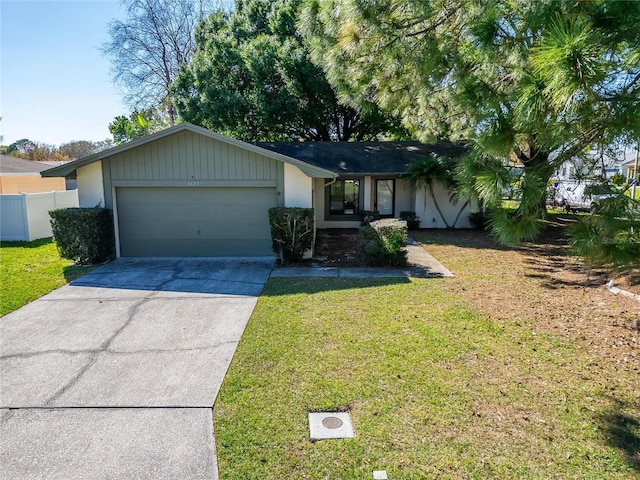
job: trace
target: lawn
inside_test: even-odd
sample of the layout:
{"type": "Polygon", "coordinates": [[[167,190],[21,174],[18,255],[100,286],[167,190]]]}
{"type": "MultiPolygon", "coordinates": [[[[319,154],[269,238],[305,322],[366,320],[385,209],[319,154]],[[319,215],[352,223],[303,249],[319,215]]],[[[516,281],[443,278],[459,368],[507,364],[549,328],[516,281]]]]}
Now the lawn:
{"type": "Polygon", "coordinates": [[[88,272],[90,268],[86,267],[74,266],[72,261],[60,259],[55,245],[51,238],[25,242],[0,242],[0,280],[2,287],[0,302],[0,317],[7,314],[76,278],[88,272]]]}
{"type": "Polygon", "coordinates": [[[629,327],[638,310],[637,302],[610,295],[593,274],[589,279],[555,239],[551,245],[530,244],[518,249],[500,249],[482,232],[422,232],[414,236],[457,275],[451,279],[270,279],[243,336],[214,408],[216,442],[221,479],[371,479],[373,470],[386,469],[390,479],[453,478],[520,478],[631,479],[640,475],[640,336],[629,327]],[[349,411],[357,434],[355,439],[311,442],[308,437],[307,413],[313,411],[349,411]]]}

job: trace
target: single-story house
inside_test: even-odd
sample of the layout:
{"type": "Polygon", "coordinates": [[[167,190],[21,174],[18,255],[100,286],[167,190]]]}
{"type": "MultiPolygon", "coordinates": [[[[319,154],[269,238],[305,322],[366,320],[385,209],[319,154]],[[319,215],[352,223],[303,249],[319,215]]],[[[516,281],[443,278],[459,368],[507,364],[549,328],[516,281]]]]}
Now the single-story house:
{"type": "MultiPolygon", "coordinates": [[[[360,222],[360,212],[377,209],[384,215],[397,216],[401,210],[417,211],[425,227],[443,227],[426,192],[409,190],[400,177],[408,164],[434,151],[449,155],[461,155],[463,148],[449,143],[432,146],[411,142],[328,143],[245,143],[188,123],[183,123],[156,133],[43,172],[44,177],[77,176],[80,207],[103,206],[113,210],[117,256],[273,256],[267,210],[274,206],[315,208],[317,228],[357,227],[360,222]]],[[[448,192],[443,188],[438,190],[439,202],[446,214],[455,216],[460,206],[450,204],[448,192]]]]}
{"type": "Polygon", "coordinates": [[[623,163],[621,167],[622,173],[628,181],[630,181],[637,178],[635,170],[636,168],[636,159],[623,163]]]}
{"type": "Polygon", "coordinates": [[[65,178],[43,178],[39,173],[52,167],[42,163],[6,155],[0,155],[0,194],[41,193],[55,191],[66,191],[65,178]]]}

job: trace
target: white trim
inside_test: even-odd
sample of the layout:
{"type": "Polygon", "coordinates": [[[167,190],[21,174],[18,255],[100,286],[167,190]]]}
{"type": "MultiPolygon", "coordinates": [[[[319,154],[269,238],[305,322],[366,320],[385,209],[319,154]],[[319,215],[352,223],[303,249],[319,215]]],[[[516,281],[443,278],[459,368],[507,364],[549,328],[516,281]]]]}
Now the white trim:
{"type": "Polygon", "coordinates": [[[115,246],[116,252],[116,259],[121,257],[120,245],[118,215],[116,188],[114,185],[112,188],[112,207],[114,227],[115,246]]]}

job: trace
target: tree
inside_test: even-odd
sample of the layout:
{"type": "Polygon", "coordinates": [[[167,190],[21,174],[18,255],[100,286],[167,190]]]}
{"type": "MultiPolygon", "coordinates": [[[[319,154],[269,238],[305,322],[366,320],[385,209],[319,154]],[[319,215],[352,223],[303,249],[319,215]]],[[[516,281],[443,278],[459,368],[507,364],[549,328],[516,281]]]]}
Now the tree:
{"type": "Polygon", "coordinates": [[[354,106],[373,99],[382,109],[401,118],[405,126],[419,137],[473,140],[473,151],[459,167],[460,175],[495,212],[489,223],[502,242],[511,243],[536,237],[545,215],[545,191],[552,172],[566,160],[620,140],[639,138],[640,118],[636,113],[640,104],[640,2],[599,0],[515,2],[504,0],[425,0],[417,3],[409,0],[306,0],[298,24],[310,44],[314,61],[323,67],[331,84],[354,106]],[[516,163],[524,168],[518,186],[520,201],[516,211],[501,210],[501,190],[507,170],[516,163]]]}
{"type": "Polygon", "coordinates": [[[7,150],[7,154],[28,160],[35,161],[57,161],[57,162],[71,160],[67,156],[63,154],[54,146],[42,142],[32,141],[28,139],[20,139],[10,145],[7,150]]]}
{"type": "Polygon", "coordinates": [[[109,32],[111,39],[103,45],[102,52],[111,59],[114,81],[125,89],[125,102],[134,108],[140,110],[159,108],[166,112],[169,118],[169,123],[173,124],[177,117],[171,96],[170,87],[181,65],[187,62],[195,46],[193,32],[199,20],[214,7],[215,2],[204,0],[121,0],[121,5],[125,8],[127,17],[125,21],[114,20],[110,23],[109,32]]]}
{"type": "Polygon", "coordinates": [[[408,184],[416,188],[424,188],[428,191],[436,209],[442,220],[446,228],[454,228],[461,214],[469,204],[469,199],[467,198],[458,212],[453,222],[450,224],[440,208],[434,189],[434,185],[438,184],[442,186],[450,192],[452,200],[457,200],[457,194],[456,190],[457,182],[456,176],[454,175],[455,163],[451,158],[433,154],[408,166],[407,173],[402,176],[408,184]]]}
{"type": "Polygon", "coordinates": [[[140,137],[153,133],[163,128],[165,125],[164,121],[158,119],[152,110],[148,110],[143,112],[134,111],[129,117],[122,115],[117,116],[109,125],[109,130],[113,136],[113,140],[116,145],[119,145],[140,137]]]}
{"type": "Polygon", "coordinates": [[[364,102],[356,107],[346,105],[340,102],[321,69],[312,63],[307,49],[295,25],[300,0],[248,0],[237,2],[235,14],[215,13],[200,24],[196,33],[197,50],[190,62],[181,69],[174,86],[175,101],[181,116],[185,120],[246,141],[305,140],[360,140],[371,139],[383,132],[402,132],[388,114],[384,116],[372,102],[364,102]]]}
{"type": "Polygon", "coordinates": [[[574,225],[571,229],[571,235],[570,244],[574,253],[583,257],[590,266],[605,267],[615,270],[624,271],[640,267],[640,213],[637,202],[628,197],[629,184],[619,187],[618,193],[603,199],[597,203],[593,212],[574,225]]]}
{"type": "Polygon", "coordinates": [[[61,154],[73,160],[85,157],[106,149],[114,145],[110,139],[104,139],[106,140],[96,142],[81,140],[77,141],[75,140],[63,144],[57,149],[61,154]]]}

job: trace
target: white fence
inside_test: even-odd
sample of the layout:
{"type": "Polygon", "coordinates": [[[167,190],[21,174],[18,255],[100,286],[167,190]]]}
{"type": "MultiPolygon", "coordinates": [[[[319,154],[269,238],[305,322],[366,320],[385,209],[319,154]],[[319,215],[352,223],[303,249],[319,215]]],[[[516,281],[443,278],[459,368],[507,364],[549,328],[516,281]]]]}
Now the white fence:
{"type": "Polygon", "coordinates": [[[69,191],[55,191],[44,193],[16,194],[0,194],[0,240],[9,241],[28,241],[53,236],[50,223],[49,211],[60,208],[78,207],[78,190],[69,191]]]}

